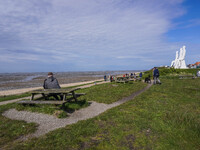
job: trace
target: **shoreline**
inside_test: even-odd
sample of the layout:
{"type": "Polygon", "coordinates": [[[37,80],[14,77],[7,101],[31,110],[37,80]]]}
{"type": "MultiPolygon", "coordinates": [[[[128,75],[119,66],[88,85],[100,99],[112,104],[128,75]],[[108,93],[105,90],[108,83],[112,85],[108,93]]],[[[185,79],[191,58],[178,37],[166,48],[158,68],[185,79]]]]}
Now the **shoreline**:
{"type": "MultiPolygon", "coordinates": [[[[29,88],[15,89],[0,91],[0,96],[4,96],[15,95],[24,93],[34,90],[41,89],[44,87],[35,87],[33,88],[29,88]]],[[[75,86],[85,84],[87,84],[99,81],[103,81],[103,79],[99,79],[95,80],[87,81],[79,82],[64,84],[60,84],[61,88],[75,86]]]]}

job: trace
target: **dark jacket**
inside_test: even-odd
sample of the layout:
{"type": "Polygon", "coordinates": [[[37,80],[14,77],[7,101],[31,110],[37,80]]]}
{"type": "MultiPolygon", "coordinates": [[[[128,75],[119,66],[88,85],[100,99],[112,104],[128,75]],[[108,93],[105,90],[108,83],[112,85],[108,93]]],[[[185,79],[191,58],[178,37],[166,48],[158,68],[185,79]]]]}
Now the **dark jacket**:
{"type": "Polygon", "coordinates": [[[48,78],[44,80],[44,86],[43,84],[44,89],[59,89],[60,87],[59,83],[58,83],[57,79],[52,76],[53,77],[48,77],[48,78]]]}
{"type": "Polygon", "coordinates": [[[139,75],[142,79],[142,71],[139,75]]]}
{"type": "Polygon", "coordinates": [[[156,67],[156,69],[154,69],[153,74],[154,77],[159,77],[159,71],[156,67]]]}

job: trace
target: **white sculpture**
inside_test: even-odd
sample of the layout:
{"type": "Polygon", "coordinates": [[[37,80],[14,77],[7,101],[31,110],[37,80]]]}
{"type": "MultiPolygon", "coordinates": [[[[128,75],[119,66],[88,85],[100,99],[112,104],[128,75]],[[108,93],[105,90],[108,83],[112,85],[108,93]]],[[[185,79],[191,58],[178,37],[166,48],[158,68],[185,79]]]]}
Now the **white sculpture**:
{"type": "Polygon", "coordinates": [[[176,55],[175,60],[171,62],[171,67],[174,66],[176,66],[178,62],[178,51],[176,51],[176,55]]]}
{"type": "Polygon", "coordinates": [[[185,50],[186,46],[182,46],[184,47],[180,48],[180,52],[178,57],[178,51],[176,51],[176,56],[175,60],[171,62],[171,67],[173,67],[177,69],[186,69],[187,68],[186,65],[185,61],[186,49],[185,50]]]}
{"type": "Polygon", "coordinates": [[[183,46],[182,50],[182,54],[180,59],[179,57],[180,61],[180,68],[183,69],[187,68],[186,65],[185,61],[186,49],[185,50],[186,46],[183,46]]]}

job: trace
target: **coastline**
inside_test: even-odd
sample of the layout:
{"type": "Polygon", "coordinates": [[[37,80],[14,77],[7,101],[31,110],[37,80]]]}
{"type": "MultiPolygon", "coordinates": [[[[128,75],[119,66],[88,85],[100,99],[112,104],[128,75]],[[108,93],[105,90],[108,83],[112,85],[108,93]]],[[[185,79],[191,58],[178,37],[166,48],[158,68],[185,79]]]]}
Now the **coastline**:
{"type": "MultiPolygon", "coordinates": [[[[16,89],[8,90],[0,91],[0,96],[4,96],[13,95],[25,93],[33,90],[42,89],[42,87],[36,87],[32,88],[28,88],[16,89]]],[[[81,82],[71,83],[65,84],[61,84],[61,86],[60,84],[61,88],[75,86],[85,84],[87,84],[99,81],[103,81],[103,79],[98,79],[96,80],[87,81],[81,82]]]]}

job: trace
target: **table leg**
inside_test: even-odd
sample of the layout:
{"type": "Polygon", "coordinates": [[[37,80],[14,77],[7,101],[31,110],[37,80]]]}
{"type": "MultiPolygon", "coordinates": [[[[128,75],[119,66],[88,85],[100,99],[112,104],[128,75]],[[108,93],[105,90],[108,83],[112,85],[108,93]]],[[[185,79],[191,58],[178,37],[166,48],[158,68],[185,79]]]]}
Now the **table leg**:
{"type": "Polygon", "coordinates": [[[34,95],[36,95],[32,93],[30,99],[31,100],[35,99],[34,98],[34,95]]]}
{"type": "Polygon", "coordinates": [[[72,91],[73,98],[74,98],[76,102],[77,100],[77,99],[76,95],[74,91],[72,91]]]}
{"type": "Polygon", "coordinates": [[[63,94],[63,101],[67,100],[66,99],[66,94],[63,94]]]}
{"type": "Polygon", "coordinates": [[[47,98],[43,92],[42,94],[43,97],[46,101],[47,99],[47,98]]]}

